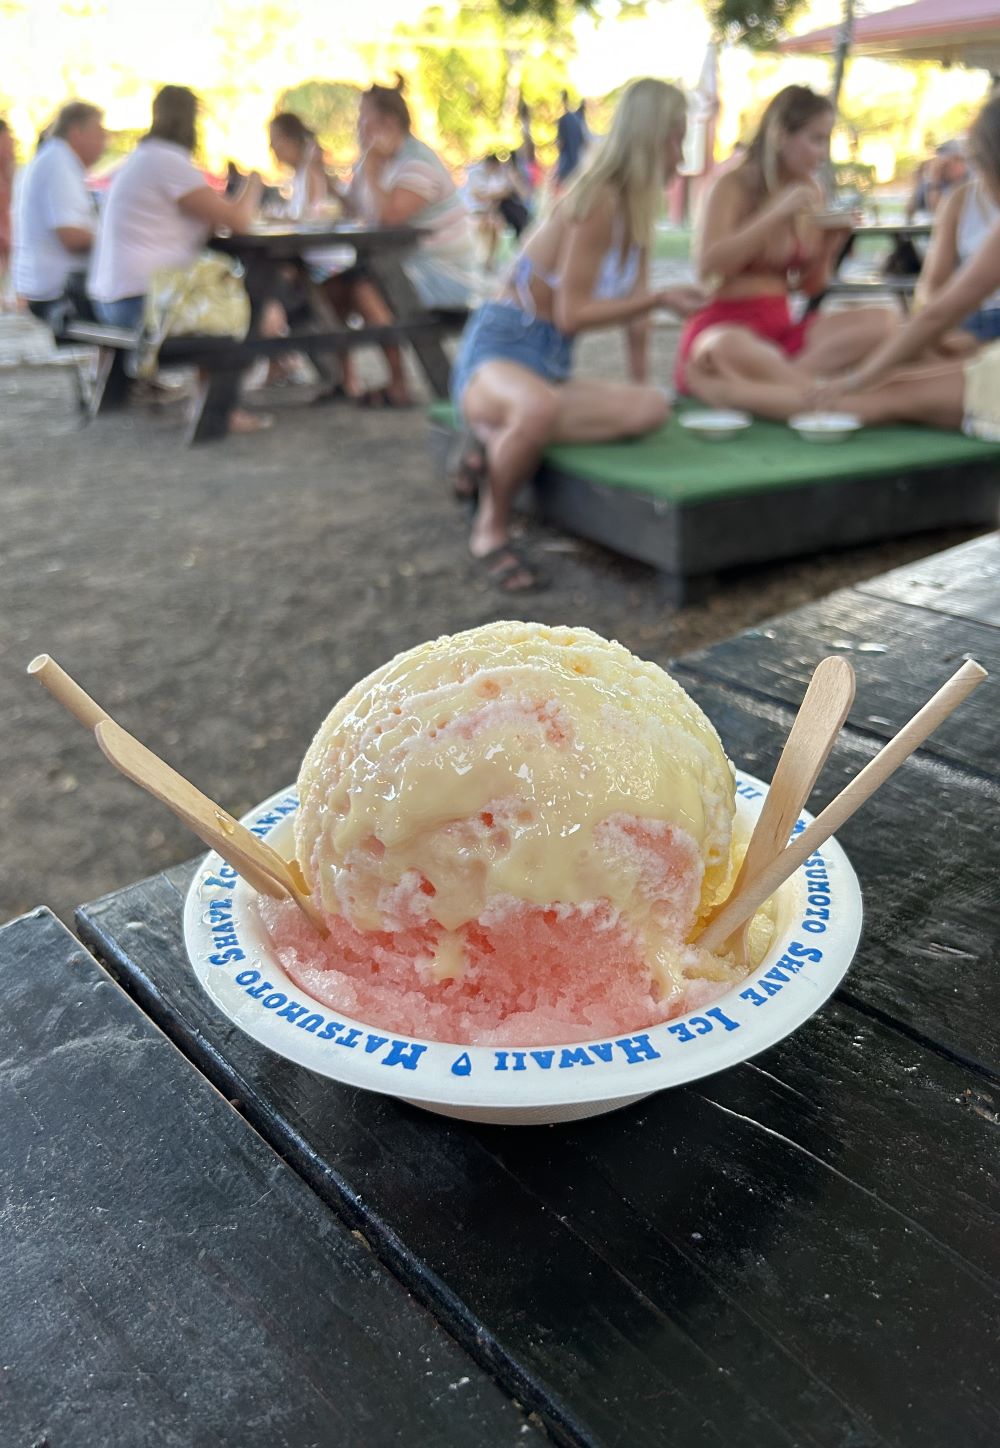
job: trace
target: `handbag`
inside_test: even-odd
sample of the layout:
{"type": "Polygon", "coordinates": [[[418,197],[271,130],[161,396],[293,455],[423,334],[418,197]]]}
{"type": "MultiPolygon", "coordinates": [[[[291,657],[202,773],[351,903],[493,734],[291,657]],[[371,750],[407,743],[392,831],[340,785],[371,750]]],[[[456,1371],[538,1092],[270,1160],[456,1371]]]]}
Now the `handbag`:
{"type": "Polygon", "coordinates": [[[236,260],[218,252],[205,251],[187,268],[163,268],[152,275],[145,300],[144,327],[138,376],[148,378],[156,373],[160,345],[167,337],[188,335],[229,336],[241,341],[248,334],[251,320],[250,300],[243,283],[243,269],[236,260]]]}

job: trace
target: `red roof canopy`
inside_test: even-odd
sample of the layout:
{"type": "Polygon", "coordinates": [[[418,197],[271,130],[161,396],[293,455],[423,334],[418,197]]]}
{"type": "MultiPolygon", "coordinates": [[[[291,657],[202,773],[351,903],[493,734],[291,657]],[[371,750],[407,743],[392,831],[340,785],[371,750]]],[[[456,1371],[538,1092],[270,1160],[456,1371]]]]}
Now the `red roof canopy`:
{"type": "MultiPolygon", "coordinates": [[[[852,48],[854,53],[900,59],[934,60],[945,63],[956,63],[992,70],[1000,70],[1000,0],[916,0],[916,2],[862,17],[855,21],[852,48]]],[[[796,54],[831,53],[837,43],[838,27],[827,27],[785,40],[780,47],[783,52],[796,54]]]]}

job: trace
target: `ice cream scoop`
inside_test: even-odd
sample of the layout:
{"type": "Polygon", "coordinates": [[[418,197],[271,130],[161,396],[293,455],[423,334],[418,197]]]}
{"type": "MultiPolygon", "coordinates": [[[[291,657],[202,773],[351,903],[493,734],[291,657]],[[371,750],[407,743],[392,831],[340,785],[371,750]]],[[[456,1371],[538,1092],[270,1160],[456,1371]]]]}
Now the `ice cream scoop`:
{"type": "Polygon", "coordinates": [[[680,685],[661,669],[587,630],[507,621],[440,638],[399,655],[355,686],[331,711],[307,752],[300,774],[295,851],[315,902],[331,924],[333,946],[351,967],[367,955],[384,981],[406,962],[408,987],[458,987],[499,1000],[503,1010],[533,1010],[544,993],[561,1001],[586,977],[591,1000],[602,978],[633,976],[651,1001],[686,1000],[694,952],[685,944],[696,923],[714,904],[730,878],[734,774],[713,726],[680,685]]]}

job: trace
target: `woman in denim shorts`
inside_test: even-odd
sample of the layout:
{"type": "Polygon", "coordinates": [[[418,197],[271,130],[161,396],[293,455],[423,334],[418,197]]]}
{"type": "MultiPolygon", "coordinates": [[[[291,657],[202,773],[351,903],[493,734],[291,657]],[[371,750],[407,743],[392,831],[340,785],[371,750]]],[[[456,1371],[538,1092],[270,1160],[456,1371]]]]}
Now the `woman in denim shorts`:
{"type": "Polygon", "coordinates": [[[648,285],[648,254],[654,221],[664,188],[681,159],[686,121],[686,100],[677,88],[652,78],[632,82],[619,104],[610,132],[574,185],[526,241],[498,297],[480,307],[465,329],[453,369],[451,393],[467,427],[456,471],[456,491],[479,498],[470,540],[470,550],[493,581],[507,593],[537,587],[540,579],[510,543],[509,522],[513,500],[520,486],[534,474],[545,448],[552,443],[604,442],[643,434],[663,424],[670,408],[665,390],[648,383],[648,316],[662,306],[684,317],[704,302],[700,292],[688,286],[652,292],[648,285]],[[578,332],[616,325],[628,327],[630,383],[572,378],[573,342],[578,332]]]}

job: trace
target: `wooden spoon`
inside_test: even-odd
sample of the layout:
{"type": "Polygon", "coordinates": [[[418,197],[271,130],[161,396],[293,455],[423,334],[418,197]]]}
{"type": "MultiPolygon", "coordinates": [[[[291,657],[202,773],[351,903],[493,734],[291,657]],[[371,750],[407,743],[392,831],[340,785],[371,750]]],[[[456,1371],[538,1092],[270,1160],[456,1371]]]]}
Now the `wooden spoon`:
{"type": "Polygon", "coordinates": [[[732,897],[699,937],[699,947],[718,952],[724,943],[780,885],[854,813],[930,735],[987,677],[987,672],[976,661],[968,660],[854,778],[798,837],[791,842],[763,872],[736,897],[732,897]]]}
{"type": "Polygon", "coordinates": [[[48,655],[39,655],[28,665],[28,673],[38,678],[60,702],[94,733],[105,756],[125,775],[170,808],[205,844],[229,863],[252,888],[273,898],[292,898],[309,920],[325,936],[328,932],[322,917],[310,898],[298,862],[287,862],[276,852],[121,727],[48,655]]]}
{"type": "MultiPolygon", "coordinates": [[[[855,692],[854,669],[844,657],[833,656],[823,659],[814,672],[788,736],[738,874],[729,895],[709,916],[703,931],[763,872],[785,847],[851,707],[855,692]]],[[[747,966],[751,916],[720,948],[720,953],[733,954],[740,965],[747,966]]]]}

